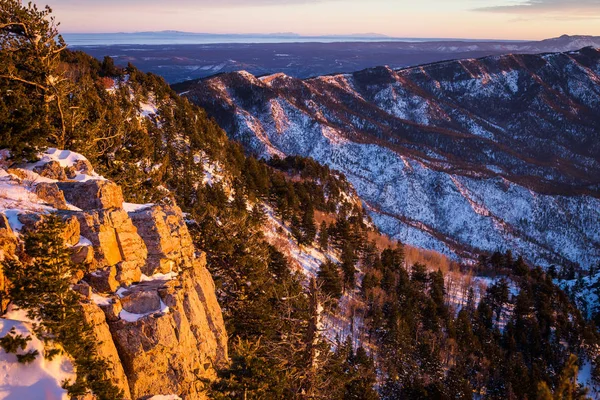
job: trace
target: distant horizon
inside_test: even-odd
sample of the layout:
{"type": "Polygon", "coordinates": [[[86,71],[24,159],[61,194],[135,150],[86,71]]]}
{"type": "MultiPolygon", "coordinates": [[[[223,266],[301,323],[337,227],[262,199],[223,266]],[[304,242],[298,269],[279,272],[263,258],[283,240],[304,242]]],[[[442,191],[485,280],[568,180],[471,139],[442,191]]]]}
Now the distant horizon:
{"type": "Polygon", "coordinates": [[[396,37],[374,32],[370,33],[348,33],[326,34],[313,34],[307,35],[294,32],[266,32],[230,33],[198,32],[175,30],[160,30],[156,31],[126,31],[104,32],[64,32],[61,34],[74,37],[78,35],[84,36],[123,35],[182,35],[211,37],[262,38],[309,39],[368,39],[372,41],[382,40],[387,42],[392,41],[398,41],[409,42],[413,40],[418,42],[429,41],[472,41],[483,42],[487,41],[492,42],[532,42],[546,40],[558,39],[562,37],[598,37],[594,35],[580,34],[567,34],[539,39],[524,38],[520,39],[485,38],[463,37],[396,37]]]}
{"type": "Polygon", "coordinates": [[[587,32],[591,35],[600,35],[600,3],[588,0],[492,0],[485,2],[473,0],[424,0],[417,3],[405,0],[374,0],[367,2],[360,0],[252,0],[174,0],[167,2],[160,0],[104,0],[100,2],[76,0],[38,0],[39,5],[50,4],[65,34],[105,34],[151,32],[158,31],[205,32],[217,35],[244,35],[275,32],[294,32],[305,37],[338,36],[352,36],[358,32],[375,33],[393,38],[435,38],[446,39],[469,38],[473,40],[539,40],[577,32],[587,32]]]}

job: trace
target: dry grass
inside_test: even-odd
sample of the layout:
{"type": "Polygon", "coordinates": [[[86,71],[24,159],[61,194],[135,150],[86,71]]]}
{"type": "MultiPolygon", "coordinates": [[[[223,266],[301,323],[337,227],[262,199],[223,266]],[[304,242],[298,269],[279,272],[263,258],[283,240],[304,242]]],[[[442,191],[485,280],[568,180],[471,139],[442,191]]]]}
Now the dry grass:
{"type": "Polygon", "coordinates": [[[315,210],[314,213],[317,226],[321,226],[319,225],[324,221],[329,225],[335,223],[336,219],[337,218],[333,215],[335,214],[320,212],[322,211],[315,210]]]}
{"type": "Polygon", "coordinates": [[[458,267],[458,264],[442,254],[431,250],[426,250],[406,245],[405,246],[405,257],[407,265],[412,265],[418,262],[428,267],[428,269],[439,269],[445,273],[458,267]]]}

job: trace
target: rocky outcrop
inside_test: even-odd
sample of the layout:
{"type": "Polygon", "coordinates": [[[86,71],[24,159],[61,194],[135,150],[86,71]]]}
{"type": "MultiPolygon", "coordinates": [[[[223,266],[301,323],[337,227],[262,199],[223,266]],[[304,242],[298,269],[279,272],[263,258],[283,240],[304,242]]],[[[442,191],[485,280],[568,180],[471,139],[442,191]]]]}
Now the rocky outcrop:
{"type": "MultiPolygon", "coordinates": [[[[61,234],[64,241],[68,246],[74,246],[78,244],[80,240],[80,225],[78,220],[74,215],[66,213],[60,214],[64,223],[64,228],[61,234]]],[[[20,232],[25,233],[29,231],[33,231],[37,229],[37,225],[44,219],[44,214],[29,213],[18,214],[18,220],[23,225],[20,232]]]]}
{"type": "Polygon", "coordinates": [[[63,181],[67,179],[64,169],[59,162],[55,161],[51,161],[44,164],[34,167],[33,171],[43,177],[56,180],[63,181]]]}
{"type": "Polygon", "coordinates": [[[38,197],[49,205],[55,208],[60,210],[64,210],[68,209],[66,201],[63,192],[59,190],[58,186],[54,183],[41,182],[36,184],[33,191],[38,197]]]}
{"type": "Polygon", "coordinates": [[[109,324],[129,381],[132,397],[136,399],[155,394],[177,393],[184,398],[195,399],[203,399],[205,390],[202,380],[215,378],[215,366],[225,364],[227,355],[227,342],[220,309],[216,303],[213,282],[201,259],[194,263],[194,267],[185,271],[176,279],[169,281],[156,281],[139,284],[123,293],[121,299],[124,310],[139,315],[147,314],[136,321],[128,322],[122,319],[109,324]]]}
{"type": "Polygon", "coordinates": [[[190,281],[193,285],[199,300],[203,307],[207,318],[210,329],[216,341],[216,354],[214,360],[216,365],[220,367],[225,366],[228,362],[228,356],[227,349],[228,337],[226,331],[221,308],[217,300],[214,281],[210,273],[206,267],[206,254],[202,252],[194,262],[194,267],[188,271],[190,277],[190,281]]]}
{"type": "MultiPolygon", "coordinates": [[[[4,214],[0,213],[0,261],[3,261],[8,258],[13,257],[16,251],[18,243],[13,231],[10,226],[7,218],[4,214]]],[[[6,280],[4,276],[1,264],[0,265],[0,314],[2,314],[6,311],[9,301],[7,294],[6,280]]]]}
{"type": "Polygon", "coordinates": [[[123,202],[123,197],[121,188],[113,182],[102,180],[91,180],[83,182],[59,182],[58,187],[63,192],[67,202],[85,211],[94,210],[116,208],[122,208],[123,202]]]}
{"type": "Polygon", "coordinates": [[[82,235],[91,241],[94,247],[94,253],[97,264],[97,269],[116,266],[116,280],[126,285],[139,281],[141,277],[141,268],[145,266],[148,252],[146,246],[126,212],[121,209],[109,209],[74,213],[80,223],[82,235]]]}
{"type": "Polygon", "coordinates": [[[111,364],[108,372],[108,376],[116,386],[118,386],[125,394],[125,399],[131,399],[129,386],[127,377],[123,368],[117,349],[114,344],[110,330],[104,313],[101,308],[91,302],[86,302],[82,304],[84,314],[85,322],[88,323],[93,330],[93,334],[96,340],[98,353],[111,364]]]}
{"type": "MultiPolygon", "coordinates": [[[[73,281],[72,289],[81,295],[85,320],[93,329],[99,354],[110,363],[109,377],[126,393],[126,399],[140,400],[163,394],[176,394],[185,399],[204,399],[206,381],[216,378],[216,367],[227,364],[227,339],[220,307],[217,302],[212,278],[207,270],[205,255],[195,249],[182,212],[177,206],[152,206],[128,213],[123,208],[123,195],[119,186],[95,176],[86,181],[43,182],[28,186],[27,190],[37,194],[34,206],[22,210],[18,216],[21,234],[37,229],[45,214],[38,212],[53,207],[65,223],[62,237],[71,251],[71,259],[85,269],[73,281]]],[[[0,260],[16,253],[18,241],[5,216],[0,213],[0,260]]],[[[93,170],[87,161],[77,160],[63,169],[66,177],[78,179],[81,173],[91,177],[93,170]]],[[[36,168],[37,173],[51,179],[64,179],[57,168],[58,162],[50,162],[36,168]]],[[[0,270],[0,305],[3,311],[6,306],[5,283],[0,270]]],[[[62,165],[70,163],[61,158],[62,165]]]]}
{"type": "Polygon", "coordinates": [[[194,255],[193,242],[186,225],[180,208],[176,206],[155,206],[135,212],[129,214],[139,233],[142,237],[148,249],[148,260],[143,272],[147,275],[152,275],[157,272],[166,273],[177,269],[191,266],[194,255]]]}

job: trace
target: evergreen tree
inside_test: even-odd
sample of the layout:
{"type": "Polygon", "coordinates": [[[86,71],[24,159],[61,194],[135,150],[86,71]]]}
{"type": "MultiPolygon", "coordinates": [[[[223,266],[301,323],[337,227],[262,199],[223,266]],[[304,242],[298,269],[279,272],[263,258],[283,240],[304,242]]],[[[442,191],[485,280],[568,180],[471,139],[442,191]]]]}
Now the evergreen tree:
{"type": "Polygon", "coordinates": [[[58,32],[57,24],[51,14],[51,9],[47,6],[41,10],[31,2],[24,6],[19,0],[0,0],[0,92],[4,98],[0,105],[0,129],[3,133],[0,139],[0,147],[10,147],[15,153],[30,156],[37,146],[43,144],[49,135],[52,139],[54,144],[63,149],[66,142],[65,108],[66,88],[68,82],[64,77],[60,67],[61,52],[66,49],[66,45],[58,32]]]}
{"type": "Polygon", "coordinates": [[[342,278],[341,278],[338,266],[330,260],[328,260],[321,264],[321,265],[317,275],[319,284],[323,293],[335,299],[339,299],[342,294],[342,278]]]}
{"type": "Polygon", "coordinates": [[[321,250],[326,251],[328,250],[329,242],[329,236],[327,222],[323,221],[320,226],[319,233],[319,246],[321,250]]]}
{"type": "Polygon", "coordinates": [[[314,211],[313,207],[308,205],[302,214],[302,219],[301,223],[303,232],[302,240],[303,244],[311,245],[314,242],[317,232],[314,220],[314,211]]]}
{"type": "MultiPolygon", "coordinates": [[[[62,220],[56,215],[44,216],[36,230],[27,232],[24,237],[25,251],[29,259],[29,263],[25,264],[18,260],[8,260],[3,263],[4,272],[11,285],[9,292],[10,298],[15,305],[26,310],[29,318],[42,321],[35,329],[35,334],[46,342],[58,342],[74,360],[77,371],[76,382],[64,384],[71,395],[80,395],[90,391],[101,400],[112,400],[122,398],[123,394],[110,380],[106,374],[109,367],[107,362],[98,356],[91,327],[85,323],[79,303],[79,295],[69,288],[79,268],[71,262],[69,251],[62,238],[64,227],[62,220]]],[[[33,355],[24,355],[23,362],[30,362],[33,355]]]]}

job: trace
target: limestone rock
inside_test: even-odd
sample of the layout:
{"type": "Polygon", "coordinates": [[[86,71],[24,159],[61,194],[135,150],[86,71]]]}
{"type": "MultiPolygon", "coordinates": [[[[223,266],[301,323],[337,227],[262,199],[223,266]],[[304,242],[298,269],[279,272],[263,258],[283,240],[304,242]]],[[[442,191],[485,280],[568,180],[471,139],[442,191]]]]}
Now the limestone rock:
{"type": "MultiPolygon", "coordinates": [[[[80,225],[78,219],[69,213],[59,212],[58,214],[62,219],[64,223],[64,229],[62,233],[62,237],[65,243],[65,244],[73,246],[80,242],[80,225]]],[[[20,231],[24,233],[30,231],[35,231],[39,223],[43,221],[44,215],[42,214],[28,213],[18,214],[18,220],[23,226],[20,231]]]]}
{"type": "Polygon", "coordinates": [[[161,307],[161,299],[159,295],[157,286],[162,286],[165,282],[155,281],[153,282],[148,282],[133,286],[127,289],[121,296],[121,301],[123,309],[134,314],[147,314],[153,312],[159,311],[161,307]]]}
{"type": "Polygon", "coordinates": [[[19,178],[17,179],[24,180],[30,178],[30,172],[21,168],[9,168],[5,171],[14,177],[19,178]]]}
{"type": "Polygon", "coordinates": [[[214,281],[210,273],[206,267],[206,253],[201,253],[199,257],[194,261],[194,267],[187,272],[190,274],[190,280],[193,284],[199,299],[205,311],[211,332],[214,336],[216,343],[216,347],[215,364],[220,367],[225,366],[228,362],[228,336],[226,331],[221,308],[217,300],[214,281]]]}
{"type": "Polygon", "coordinates": [[[95,171],[94,170],[90,162],[86,159],[77,159],[73,165],[73,167],[76,171],[80,173],[89,175],[93,173],[95,171]]]}
{"type": "Polygon", "coordinates": [[[92,264],[94,260],[93,246],[84,245],[82,246],[76,246],[71,249],[71,259],[75,264],[79,264],[88,265],[92,264]]]}
{"type": "Polygon", "coordinates": [[[15,235],[10,225],[7,217],[2,213],[0,213],[0,261],[15,254],[16,249],[17,245],[17,240],[15,235]]]}
{"type": "Polygon", "coordinates": [[[78,244],[81,238],[80,229],[80,225],[78,220],[75,216],[67,215],[62,215],[62,219],[65,224],[65,229],[63,232],[63,236],[65,243],[69,245],[74,246],[78,244]]]}
{"type": "Polygon", "coordinates": [[[129,385],[118,353],[116,348],[108,325],[103,311],[94,303],[89,302],[82,304],[84,312],[85,321],[92,327],[94,336],[97,344],[98,354],[109,362],[111,367],[108,371],[108,376],[116,386],[120,388],[125,394],[125,399],[131,399],[129,385]]]}
{"type": "Polygon", "coordinates": [[[81,283],[77,284],[76,284],[72,286],[72,289],[76,292],[80,293],[84,298],[89,299],[91,298],[92,293],[92,289],[90,285],[84,282],[81,283]]]}
{"type": "MultiPolygon", "coordinates": [[[[122,320],[109,324],[127,376],[133,398],[138,399],[157,394],[166,394],[175,393],[185,398],[198,399],[205,399],[205,388],[200,379],[214,379],[216,375],[212,366],[215,350],[210,341],[201,341],[212,336],[201,304],[193,289],[188,291],[191,281],[183,284],[178,280],[165,282],[155,281],[140,285],[139,292],[153,292],[153,294],[135,294],[139,300],[156,295],[169,307],[169,313],[153,313],[132,323],[122,320]],[[201,332],[203,336],[196,336],[201,332]]],[[[129,309],[133,307],[130,303],[129,309]]]]}
{"type": "Polygon", "coordinates": [[[66,175],[64,170],[60,163],[56,161],[51,161],[42,165],[41,165],[34,168],[33,171],[37,173],[41,176],[47,178],[62,181],[66,180],[66,175]]]}
{"type": "Polygon", "coordinates": [[[77,176],[77,171],[74,166],[69,166],[65,168],[65,173],[68,179],[75,179],[77,176]]]}
{"type": "Polygon", "coordinates": [[[176,206],[155,206],[129,214],[132,220],[148,249],[148,258],[147,263],[142,272],[150,276],[157,272],[167,273],[176,267],[180,268],[191,267],[194,256],[193,242],[186,225],[180,208],[176,206]]]}
{"type": "Polygon", "coordinates": [[[91,180],[83,182],[58,182],[59,189],[63,191],[65,198],[67,202],[85,211],[102,209],[121,208],[123,204],[123,197],[121,188],[113,182],[102,180],[91,180]]]}
{"type": "MultiPolygon", "coordinates": [[[[14,256],[18,245],[17,239],[9,224],[8,220],[4,214],[0,213],[0,261],[3,261],[14,256]]],[[[6,280],[3,273],[1,263],[0,266],[0,314],[2,314],[6,311],[9,301],[7,293],[6,280]]]]}
{"type": "Polygon", "coordinates": [[[36,184],[33,190],[36,195],[42,200],[51,206],[57,209],[63,210],[68,209],[66,201],[63,192],[59,190],[58,186],[54,183],[41,182],[36,184]]]}
{"type": "Polygon", "coordinates": [[[127,214],[124,210],[112,209],[75,213],[80,223],[82,235],[91,241],[93,245],[95,258],[99,267],[119,265],[118,274],[128,284],[139,280],[141,273],[139,269],[145,265],[147,256],[147,248],[127,214]]]}
{"type": "Polygon", "coordinates": [[[119,283],[116,278],[116,266],[111,266],[93,272],[87,275],[85,279],[93,288],[100,292],[107,293],[111,293],[116,291],[119,286],[119,283]]]}
{"type": "Polygon", "coordinates": [[[122,304],[118,296],[111,296],[111,301],[107,304],[103,304],[99,307],[104,311],[107,322],[117,322],[120,318],[120,313],[123,309],[122,304]]]}

